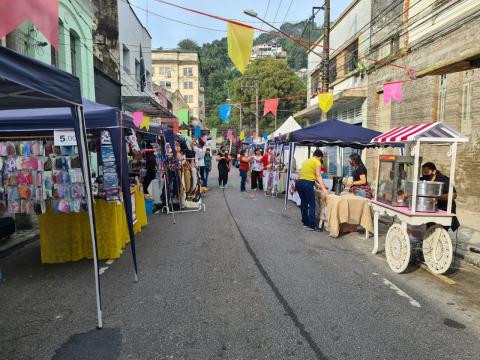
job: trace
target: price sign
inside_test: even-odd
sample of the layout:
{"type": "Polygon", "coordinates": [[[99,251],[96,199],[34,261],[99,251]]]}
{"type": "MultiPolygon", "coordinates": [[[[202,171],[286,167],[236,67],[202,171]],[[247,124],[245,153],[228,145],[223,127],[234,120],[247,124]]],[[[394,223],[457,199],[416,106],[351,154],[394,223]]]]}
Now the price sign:
{"type": "Polygon", "coordinates": [[[70,130],[55,130],[54,133],[54,145],[57,146],[76,146],[77,144],[76,138],[75,136],[75,132],[70,130]]]}

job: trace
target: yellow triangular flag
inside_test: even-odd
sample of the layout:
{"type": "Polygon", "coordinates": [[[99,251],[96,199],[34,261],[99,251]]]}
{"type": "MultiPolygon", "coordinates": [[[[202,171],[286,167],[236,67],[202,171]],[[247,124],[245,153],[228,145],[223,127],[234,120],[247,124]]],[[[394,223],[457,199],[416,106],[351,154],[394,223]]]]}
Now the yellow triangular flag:
{"type": "Polygon", "coordinates": [[[254,32],[253,28],[239,25],[229,22],[227,26],[228,50],[228,54],[230,58],[238,70],[243,74],[249,61],[252,52],[254,32]]]}
{"type": "Polygon", "coordinates": [[[322,94],[318,94],[318,104],[320,109],[324,112],[328,112],[333,105],[333,94],[331,93],[320,93],[322,94]]]}
{"type": "Polygon", "coordinates": [[[242,142],[245,138],[245,132],[242,130],[240,133],[239,137],[241,141],[242,139],[242,142]]]}
{"type": "Polygon", "coordinates": [[[141,123],[139,128],[141,129],[144,128],[148,131],[149,130],[150,122],[150,117],[146,116],[144,116],[141,123]]]}

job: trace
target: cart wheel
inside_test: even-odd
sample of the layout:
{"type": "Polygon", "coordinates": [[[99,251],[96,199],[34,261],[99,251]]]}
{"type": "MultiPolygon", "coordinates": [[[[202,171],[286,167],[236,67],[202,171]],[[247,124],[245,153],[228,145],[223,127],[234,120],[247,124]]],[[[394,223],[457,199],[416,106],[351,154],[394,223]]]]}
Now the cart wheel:
{"type": "Polygon", "coordinates": [[[443,274],[450,268],[453,258],[453,248],[450,236],[446,230],[440,225],[435,225],[428,228],[425,234],[422,248],[425,261],[430,271],[436,274],[443,274]]]}
{"type": "Polygon", "coordinates": [[[394,224],[390,227],[386,236],[385,249],[387,261],[391,269],[396,273],[400,273],[404,272],[407,268],[409,264],[411,255],[411,248],[410,241],[409,237],[407,233],[400,224],[394,224]]]}

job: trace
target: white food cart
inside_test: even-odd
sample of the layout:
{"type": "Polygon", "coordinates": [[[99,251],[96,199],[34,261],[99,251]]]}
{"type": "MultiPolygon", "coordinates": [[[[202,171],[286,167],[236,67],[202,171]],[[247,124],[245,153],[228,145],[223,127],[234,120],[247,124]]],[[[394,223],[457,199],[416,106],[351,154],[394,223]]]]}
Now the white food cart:
{"type": "MultiPolygon", "coordinates": [[[[431,271],[436,274],[445,273],[451,265],[453,257],[453,247],[449,232],[443,228],[451,226],[454,215],[451,211],[453,200],[457,144],[467,142],[469,139],[442,122],[427,123],[427,124],[407,126],[395,128],[373,139],[372,142],[382,146],[388,146],[401,143],[405,144],[406,150],[414,157],[412,182],[411,207],[405,206],[394,206],[381,201],[377,198],[379,191],[375,191],[375,199],[371,201],[374,214],[374,247],[372,253],[377,254],[379,247],[379,216],[389,216],[397,220],[388,230],[385,241],[385,251],[388,264],[394,272],[401,273],[406,270],[410,262],[412,247],[407,230],[408,225],[421,225],[434,222],[434,226],[429,226],[423,237],[422,250],[426,264],[431,271]],[[439,210],[435,212],[421,212],[417,210],[417,188],[419,180],[420,164],[420,145],[449,145],[448,157],[451,161],[447,211],[439,210]]],[[[380,155],[377,170],[377,187],[379,186],[380,164],[380,155]]]]}

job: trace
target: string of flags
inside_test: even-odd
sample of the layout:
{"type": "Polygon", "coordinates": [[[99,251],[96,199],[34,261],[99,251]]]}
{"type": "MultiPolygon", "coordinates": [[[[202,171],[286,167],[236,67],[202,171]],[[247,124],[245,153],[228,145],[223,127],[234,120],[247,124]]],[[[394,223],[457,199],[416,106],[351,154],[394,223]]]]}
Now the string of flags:
{"type": "Polygon", "coordinates": [[[133,115],[133,122],[136,127],[140,129],[145,129],[148,131],[150,127],[150,117],[146,116],[145,116],[143,112],[135,112],[131,115],[133,115]]]}

